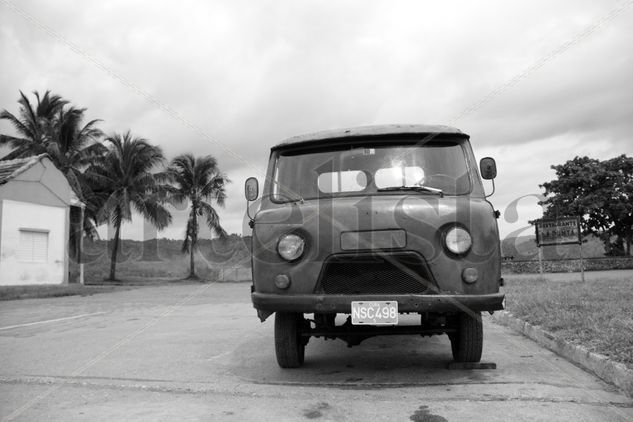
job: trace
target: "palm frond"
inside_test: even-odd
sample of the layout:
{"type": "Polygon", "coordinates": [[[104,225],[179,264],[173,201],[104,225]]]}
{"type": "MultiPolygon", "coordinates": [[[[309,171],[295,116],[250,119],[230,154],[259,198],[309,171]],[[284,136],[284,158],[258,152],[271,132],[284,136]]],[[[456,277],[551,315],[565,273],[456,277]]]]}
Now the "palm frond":
{"type": "Polygon", "coordinates": [[[135,137],[129,131],[122,134],[112,134],[104,140],[109,146],[103,158],[89,167],[85,172],[96,182],[106,182],[108,178],[116,179],[112,181],[119,187],[121,198],[119,202],[123,217],[127,217],[126,209],[132,207],[158,228],[162,229],[171,223],[172,218],[170,212],[161,204],[167,199],[167,192],[163,191],[162,186],[150,172],[154,166],[164,160],[161,149],[151,144],[143,138],[135,137]]]}
{"type": "MultiPolygon", "coordinates": [[[[20,95],[21,97],[18,101],[22,107],[20,109],[20,114],[23,118],[23,122],[27,127],[30,126],[30,130],[33,137],[36,138],[38,134],[36,129],[38,125],[38,117],[36,113],[25,94],[20,90],[20,95]]],[[[38,95],[37,91],[34,92],[39,104],[40,102],[39,94],[38,95]]]]}
{"type": "Polygon", "coordinates": [[[73,190],[78,197],[80,201],[84,202],[82,183],[73,169],[69,169],[65,174],[66,178],[70,185],[73,190]]]}
{"type": "Polygon", "coordinates": [[[134,207],[140,214],[154,225],[159,230],[161,230],[168,226],[172,221],[172,215],[164,206],[157,201],[150,198],[146,198],[141,201],[131,201],[134,207]]]}
{"type": "Polygon", "coordinates": [[[11,160],[19,158],[23,158],[34,155],[33,154],[30,145],[25,145],[18,147],[2,158],[4,160],[11,160]]]}
{"type": "Polygon", "coordinates": [[[201,190],[201,196],[208,199],[213,199],[218,205],[223,206],[225,201],[226,197],[225,185],[231,182],[226,175],[218,173],[219,174],[214,174],[212,178],[208,182],[201,190]]]}
{"type": "MultiPolygon", "coordinates": [[[[27,126],[14,115],[7,111],[8,110],[3,110],[0,114],[0,119],[7,120],[14,128],[17,132],[25,138],[32,138],[34,134],[31,131],[27,126]]],[[[7,135],[2,135],[5,136],[7,135]]]]}
{"type": "Polygon", "coordinates": [[[218,236],[221,238],[225,238],[227,235],[227,233],[220,223],[220,218],[216,211],[209,203],[205,202],[201,202],[199,206],[202,213],[205,217],[208,228],[218,236]]]}
{"type": "Polygon", "coordinates": [[[0,145],[5,146],[3,145],[7,145],[12,148],[17,148],[25,145],[29,143],[29,140],[25,138],[20,138],[7,135],[4,135],[0,134],[0,145]]]}

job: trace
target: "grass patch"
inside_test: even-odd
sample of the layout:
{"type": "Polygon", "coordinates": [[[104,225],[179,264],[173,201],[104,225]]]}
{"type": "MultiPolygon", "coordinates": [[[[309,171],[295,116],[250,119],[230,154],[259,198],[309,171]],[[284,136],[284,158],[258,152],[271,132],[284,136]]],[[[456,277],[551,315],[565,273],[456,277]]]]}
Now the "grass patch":
{"type": "Polygon", "coordinates": [[[76,295],[87,296],[99,293],[107,293],[122,288],[114,286],[88,286],[73,284],[71,285],[43,285],[21,286],[0,286],[0,300],[12,300],[36,298],[58,297],[65,296],[71,296],[76,295]]]}
{"type": "MultiPolygon", "coordinates": [[[[125,239],[121,241],[121,246],[116,271],[116,278],[124,280],[131,279],[182,280],[188,277],[190,269],[190,254],[181,252],[182,241],[162,239],[152,241],[142,242],[125,239]]],[[[223,281],[220,272],[222,268],[250,268],[250,253],[248,247],[250,243],[250,238],[246,239],[231,234],[227,240],[217,240],[200,239],[194,259],[196,271],[201,281],[223,281]]],[[[85,279],[87,283],[101,284],[109,275],[110,263],[110,252],[108,243],[104,241],[92,241],[86,240],[84,244],[84,263],[85,279]]]]}
{"type": "MultiPolygon", "coordinates": [[[[141,279],[154,280],[181,280],[186,278],[189,274],[189,258],[187,255],[173,256],[156,261],[144,261],[140,260],[140,256],[130,253],[126,258],[117,263],[116,274],[116,278],[122,280],[133,279],[137,280],[141,279]]],[[[110,263],[109,256],[104,254],[95,259],[85,264],[85,273],[84,277],[87,284],[101,284],[109,275],[110,263]]],[[[205,262],[200,256],[196,256],[196,272],[200,278],[206,281],[218,281],[218,269],[208,262],[205,262]]]]}
{"type": "MultiPolygon", "coordinates": [[[[509,274],[506,278],[506,309],[515,316],[553,333],[571,343],[582,346],[592,351],[608,356],[614,360],[625,364],[633,370],[633,281],[632,277],[585,281],[550,281],[540,278],[514,278],[509,274]]],[[[578,278],[576,274],[570,277],[578,278]]]]}

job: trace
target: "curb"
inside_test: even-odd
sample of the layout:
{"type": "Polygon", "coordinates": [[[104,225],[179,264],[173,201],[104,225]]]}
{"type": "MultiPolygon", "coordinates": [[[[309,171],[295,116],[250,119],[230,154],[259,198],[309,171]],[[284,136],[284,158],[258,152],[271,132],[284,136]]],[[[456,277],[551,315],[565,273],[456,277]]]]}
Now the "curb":
{"type": "Polygon", "coordinates": [[[581,346],[573,345],[538,327],[517,318],[507,311],[502,311],[493,313],[492,319],[496,322],[508,327],[520,333],[571,362],[576,364],[587,370],[605,381],[619,388],[629,397],[633,397],[633,370],[628,369],[624,364],[618,363],[613,361],[606,356],[596,353],[590,351],[581,346]]]}

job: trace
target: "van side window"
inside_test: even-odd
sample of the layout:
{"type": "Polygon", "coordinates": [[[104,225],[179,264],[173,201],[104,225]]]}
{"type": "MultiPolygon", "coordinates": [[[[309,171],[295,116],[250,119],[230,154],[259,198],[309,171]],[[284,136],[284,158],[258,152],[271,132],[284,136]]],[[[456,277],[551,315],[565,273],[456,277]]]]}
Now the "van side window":
{"type": "Polygon", "coordinates": [[[375,183],[377,188],[384,188],[396,186],[409,186],[422,185],[424,184],[425,176],[423,169],[417,166],[405,166],[403,167],[396,167],[382,168],[377,170],[375,176],[375,183]]]}
{"type": "Polygon", "coordinates": [[[319,174],[317,182],[320,192],[325,193],[356,192],[355,191],[363,191],[367,186],[367,177],[363,171],[355,170],[350,170],[348,171],[344,171],[330,172],[319,174]]]}

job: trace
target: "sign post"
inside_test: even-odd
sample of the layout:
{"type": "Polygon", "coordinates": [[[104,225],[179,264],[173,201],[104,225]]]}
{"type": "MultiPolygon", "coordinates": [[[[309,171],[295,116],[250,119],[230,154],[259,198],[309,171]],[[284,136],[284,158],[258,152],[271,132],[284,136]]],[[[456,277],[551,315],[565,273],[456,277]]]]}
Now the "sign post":
{"type": "Polygon", "coordinates": [[[585,282],[584,265],[583,258],[582,245],[582,241],[580,241],[579,244],[580,261],[581,269],[581,279],[583,283],[585,282]]]}
{"type": "Polygon", "coordinates": [[[581,234],[580,227],[580,217],[563,217],[565,218],[539,220],[535,222],[537,244],[539,248],[539,264],[541,275],[543,271],[542,266],[542,252],[541,247],[546,246],[572,244],[578,244],[580,248],[580,254],[581,276],[583,282],[585,281],[581,234]]]}

